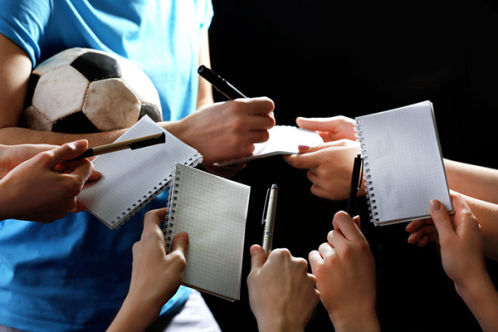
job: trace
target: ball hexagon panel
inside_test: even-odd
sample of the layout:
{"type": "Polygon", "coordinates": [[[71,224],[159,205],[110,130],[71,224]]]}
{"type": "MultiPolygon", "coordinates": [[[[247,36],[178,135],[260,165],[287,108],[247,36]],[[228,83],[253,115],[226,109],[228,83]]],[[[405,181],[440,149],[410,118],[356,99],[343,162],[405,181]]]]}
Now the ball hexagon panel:
{"type": "Polygon", "coordinates": [[[125,127],[129,127],[135,123],[139,118],[141,107],[141,102],[124,81],[118,78],[107,79],[91,82],[88,89],[82,111],[94,125],[101,131],[106,131],[125,127]]]}
{"type": "Polygon", "coordinates": [[[66,116],[79,111],[82,109],[85,94],[89,83],[87,79],[75,69],[70,66],[63,66],[48,72],[41,76],[36,85],[33,96],[32,103],[39,111],[43,113],[46,118],[53,122],[66,116]]]}

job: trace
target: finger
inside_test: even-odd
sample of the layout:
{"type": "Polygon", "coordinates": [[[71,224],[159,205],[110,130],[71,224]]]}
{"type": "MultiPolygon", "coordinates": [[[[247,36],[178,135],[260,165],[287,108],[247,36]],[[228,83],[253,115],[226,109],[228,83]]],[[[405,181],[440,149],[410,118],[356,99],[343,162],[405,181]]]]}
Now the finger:
{"type": "Polygon", "coordinates": [[[296,124],[301,128],[316,131],[335,131],[336,127],[339,122],[338,119],[333,118],[312,118],[298,117],[296,120],[296,124]]]}
{"type": "Polygon", "coordinates": [[[81,179],[82,183],[84,184],[91,175],[93,170],[93,166],[91,162],[87,160],[71,171],[70,175],[75,176],[81,179]]]}
{"type": "Polygon", "coordinates": [[[314,271],[319,264],[323,264],[323,259],[320,254],[317,250],[314,250],[309,253],[308,258],[312,272],[314,272],[314,271]]]}
{"type": "Polygon", "coordinates": [[[87,149],[88,145],[88,140],[78,140],[78,141],[67,143],[61,146],[47,152],[52,156],[48,162],[47,166],[54,167],[58,164],[63,162],[77,157],[83,153],[87,149]]]}
{"type": "Polygon", "coordinates": [[[343,211],[339,211],[334,215],[333,222],[334,230],[339,230],[344,236],[348,240],[363,240],[364,236],[362,234],[360,230],[349,214],[343,211]]]}
{"type": "Polygon", "coordinates": [[[479,227],[475,217],[462,196],[453,194],[452,199],[453,208],[455,212],[455,215],[453,219],[454,224],[456,229],[458,229],[465,224],[466,226],[473,225],[473,227],[479,227]],[[475,221],[474,224],[470,223],[471,219],[475,221]]]}
{"type": "Polygon", "coordinates": [[[99,172],[94,169],[92,169],[92,172],[87,180],[87,182],[95,182],[99,180],[103,177],[103,174],[99,172]]]}
{"type": "Polygon", "coordinates": [[[248,104],[249,113],[252,114],[269,114],[273,112],[275,108],[275,104],[274,103],[270,98],[266,97],[254,97],[256,98],[238,99],[237,100],[237,101],[242,102],[244,102],[248,104]]]}
{"type": "Polygon", "coordinates": [[[410,235],[407,240],[409,244],[415,244],[419,242],[424,236],[429,236],[427,235],[434,234],[435,236],[436,231],[435,227],[432,225],[425,225],[419,229],[415,232],[411,234],[410,235]]]}
{"type": "Polygon", "coordinates": [[[161,222],[165,221],[166,218],[167,208],[160,208],[162,209],[157,209],[148,211],[145,215],[144,220],[144,232],[148,229],[153,228],[155,230],[156,226],[160,226],[161,222]]]}
{"type": "Polygon", "coordinates": [[[334,254],[334,250],[329,243],[323,243],[319,246],[318,251],[323,259],[325,259],[330,256],[334,254]]]}
{"type": "Polygon", "coordinates": [[[316,154],[314,153],[307,153],[303,154],[298,154],[290,155],[284,158],[284,160],[292,166],[298,169],[309,169],[316,168],[319,164],[319,159],[318,159],[316,154]]]}
{"type": "Polygon", "coordinates": [[[258,268],[262,267],[265,262],[266,262],[267,256],[265,252],[262,247],[256,244],[255,244],[250,247],[251,261],[251,271],[258,268]]]}
{"type": "Polygon", "coordinates": [[[353,219],[353,220],[360,231],[361,229],[361,219],[359,215],[357,217],[356,215],[353,219]]]}
{"type": "Polygon", "coordinates": [[[411,221],[405,228],[406,231],[411,233],[415,232],[422,227],[427,224],[433,224],[433,223],[432,219],[419,219],[417,220],[411,221]]]}
{"type": "Polygon", "coordinates": [[[426,236],[423,236],[421,240],[417,243],[417,246],[422,247],[426,246],[428,244],[429,240],[429,236],[428,235],[424,235],[426,236]]]}
{"type": "Polygon", "coordinates": [[[180,253],[184,259],[188,248],[189,238],[187,233],[185,232],[181,232],[176,235],[173,239],[171,246],[171,251],[172,253],[176,251],[176,252],[180,253]]]}
{"type": "Polygon", "coordinates": [[[450,218],[448,212],[440,202],[436,200],[431,200],[430,205],[430,212],[440,239],[442,241],[451,236],[456,234],[452,226],[450,218]]]}

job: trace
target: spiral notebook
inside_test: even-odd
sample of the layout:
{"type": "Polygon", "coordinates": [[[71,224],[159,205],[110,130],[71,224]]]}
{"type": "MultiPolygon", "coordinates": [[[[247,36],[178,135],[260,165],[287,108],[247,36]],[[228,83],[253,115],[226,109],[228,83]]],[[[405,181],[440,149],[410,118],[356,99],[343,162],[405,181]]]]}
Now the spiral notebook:
{"type": "Polygon", "coordinates": [[[433,199],[439,200],[450,212],[452,208],[432,104],[429,100],[418,103],[382,112],[356,117],[357,133],[359,138],[363,160],[367,191],[367,201],[369,205],[371,220],[375,225],[386,225],[430,217],[429,202],[433,199]]]}
{"type": "Polygon", "coordinates": [[[202,161],[202,155],[193,148],[183,142],[165,130],[149,118],[145,116],[120,137],[115,142],[163,132],[167,135],[165,143],[134,150],[123,150],[98,156],[93,162],[96,170],[102,173],[103,177],[94,184],[87,185],[78,196],[78,200],[87,206],[88,210],[110,228],[115,229],[126,221],[166,188],[171,178],[172,167],[177,163],[194,166],[202,161]]]}
{"type": "Polygon", "coordinates": [[[269,129],[269,138],[266,142],[254,144],[254,150],[252,156],[218,163],[219,166],[223,166],[240,163],[244,163],[252,160],[269,157],[277,155],[299,154],[298,145],[306,145],[312,147],[323,144],[323,140],[317,132],[304,129],[292,126],[278,125],[269,129]]]}
{"type": "Polygon", "coordinates": [[[171,243],[174,236],[181,232],[187,232],[189,236],[189,245],[186,257],[187,263],[182,284],[231,301],[240,300],[240,292],[246,220],[247,216],[250,192],[250,187],[182,164],[177,163],[171,185],[167,219],[164,228],[167,249],[171,251],[171,243]]]}

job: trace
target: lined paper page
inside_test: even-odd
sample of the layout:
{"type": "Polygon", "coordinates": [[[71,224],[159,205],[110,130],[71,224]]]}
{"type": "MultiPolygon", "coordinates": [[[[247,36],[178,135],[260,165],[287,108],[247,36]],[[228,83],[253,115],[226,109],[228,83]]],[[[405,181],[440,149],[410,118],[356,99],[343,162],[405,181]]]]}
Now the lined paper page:
{"type": "Polygon", "coordinates": [[[245,233],[245,227],[249,201],[250,187],[197,169],[177,164],[172,186],[169,221],[172,232],[171,237],[180,232],[187,232],[189,236],[189,247],[187,253],[187,264],[184,276],[183,284],[216,295],[232,300],[240,299],[240,289],[245,233]]]}
{"type": "Polygon", "coordinates": [[[146,115],[115,142],[158,133],[165,132],[167,138],[165,143],[134,150],[127,149],[98,156],[93,162],[96,170],[102,173],[103,177],[94,184],[86,186],[78,196],[78,200],[85,204],[90,212],[112,229],[117,227],[127,220],[146,203],[165,189],[170,180],[172,168],[176,163],[183,163],[191,165],[195,165],[202,160],[202,156],[193,148],[181,141],[158,125],[146,115]]]}
{"type": "Polygon", "coordinates": [[[378,223],[391,223],[423,218],[430,216],[429,205],[430,200],[437,199],[441,201],[448,210],[452,210],[449,193],[432,106],[431,102],[428,101],[400,108],[358,117],[356,118],[360,140],[363,144],[362,151],[366,163],[365,170],[369,169],[368,174],[370,178],[369,192],[374,194],[375,202],[371,202],[373,211],[378,213],[378,223]]]}

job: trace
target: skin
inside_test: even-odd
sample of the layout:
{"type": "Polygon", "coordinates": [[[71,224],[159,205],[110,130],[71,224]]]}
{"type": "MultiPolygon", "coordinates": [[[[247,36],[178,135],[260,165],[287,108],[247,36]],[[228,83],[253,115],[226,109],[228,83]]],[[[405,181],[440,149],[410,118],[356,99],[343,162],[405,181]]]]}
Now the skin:
{"type": "Polygon", "coordinates": [[[320,245],[318,249],[309,253],[309,260],[312,271],[317,280],[316,284],[320,294],[320,300],[328,312],[336,331],[381,331],[375,310],[375,263],[367,241],[361,232],[359,226],[359,218],[355,222],[346,212],[340,211],[334,216],[333,223],[334,229],[327,234],[327,242],[320,245]]]}
{"type": "Polygon", "coordinates": [[[433,200],[430,205],[431,215],[438,234],[443,268],[448,276],[454,283],[456,291],[462,298],[477,319],[483,331],[496,331],[498,327],[498,318],[495,314],[498,310],[498,296],[492,281],[487,272],[483,256],[483,245],[478,221],[467,204],[464,198],[454,193],[452,199],[455,212],[452,218],[440,202],[433,200]]]}
{"type": "Polygon", "coordinates": [[[0,180],[0,219],[12,218],[42,222],[50,222],[63,217],[68,212],[75,212],[85,208],[78,202],[76,197],[87,181],[94,181],[100,179],[100,173],[94,172],[92,162],[86,159],[71,162],[67,161],[76,157],[86,150],[88,143],[84,139],[57,147],[45,145],[15,146],[11,147],[5,146],[0,146],[2,178],[0,180]]]}
{"type": "Polygon", "coordinates": [[[247,279],[250,307],[257,321],[259,332],[272,331],[303,331],[311,316],[313,310],[318,302],[319,295],[315,287],[315,277],[307,272],[308,265],[305,259],[293,257],[287,249],[278,249],[271,251],[268,256],[260,245],[254,245],[250,248],[251,258],[251,271],[247,279]]]}
{"type": "Polygon", "coordinates": [[[107,331],[144,331],[146,327],[156,320],[162,307],[175,293],[180,285],[186,265],[185,255],[188,247],[188,233],[179,233],[173,239],[171,252],[167,252],[163,233],[160,227],[161,221],[165,219],[166,209],[148,211],[144,220],[144,227],[140,241],[136,242],[133,247],[133,258],[132,273],[129,291],[117,315],[109,327],[107,331]]]}
{"type": "MultiPolygon", "coordinates": [[[[198,111],[181,120],[157,123],[171,133],[203,154],[205,166],[212,167],[213,163],[231,159],[239,158],[251,155],[254,148],[254,144],[266,141],[269,136],[267,130],[276,123],[273,115],[274,103],[269,99],[264,97],[230,101],[213,104],[211,88],[205,81],[200,80],[198,97],[197,101],[198,111]]],[[[124,133],[126,129],[87,134],[69,134],[39,131],[18,127],[18,120],[23,110],[23,106],[28,80],[32,67],[29,57],[16,45],[6,37],[0,34],[0,84],[2,88],[0,92],[0,141],[7,145],[42,143],[59,145],[82,138],[88,139],[90,146],[100,145],[112,142],[124,133]]],[[[201,43],[202,50],[199,56],[201,63],[209,65],[207,31],[201,43]]]]}

